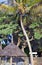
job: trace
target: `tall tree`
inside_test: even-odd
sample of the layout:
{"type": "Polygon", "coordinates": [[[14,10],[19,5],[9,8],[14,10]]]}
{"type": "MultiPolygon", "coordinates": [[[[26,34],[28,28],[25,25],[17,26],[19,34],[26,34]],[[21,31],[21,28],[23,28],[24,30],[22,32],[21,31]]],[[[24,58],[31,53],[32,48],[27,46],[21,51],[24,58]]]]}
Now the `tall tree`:
{"type": "Polygon", "coordinates": [[[24,5],[19,4],[15,1],[14,3],[18,5],[18,7],[20,15],[20,21],[21,27],[26,38],[28,45],[30,53],[31,63],[33,65],[34,65],[33,60],[32,50],[31,45],[29,39],[29,37],[28,37],[24,27],[23,24],[22,20],[22,16],[25,12],[25,10],[23,6],[24,5]]]}
{"type": "MultiPolygon", "coordinates": [[[[25,36],[29,47],[30,53],[31,53],[30,58],[31,58],[31,63],[33,65],[33,56],[32,56],[32,49],[31,49],[31,44],[30,44],[29,37],[27,35],[25,30],[25,28],[24,29],[23,22],[22,22],[23,21],[22,19],[24,14],[26,13],[26,14],[29,8],[29,7],[27,8],[24,7],[24,3],[20,3],[19,5],[16,1],[14,3],[18,6],[19,14],[20,14],[20,23],[21,23],[21,27],[25,36]]],[[[12,30],[9,26],[10,29],[12,30]]],[[[8,28],[7,30],[9,30],[8,28]]],[[[31,8],[31,7],[30,7],[31,8]]],[[[5,29],[6,30],[6,29],[5,29]]],[[[10,32],[10,31],[9,31],[10,32]]]]}

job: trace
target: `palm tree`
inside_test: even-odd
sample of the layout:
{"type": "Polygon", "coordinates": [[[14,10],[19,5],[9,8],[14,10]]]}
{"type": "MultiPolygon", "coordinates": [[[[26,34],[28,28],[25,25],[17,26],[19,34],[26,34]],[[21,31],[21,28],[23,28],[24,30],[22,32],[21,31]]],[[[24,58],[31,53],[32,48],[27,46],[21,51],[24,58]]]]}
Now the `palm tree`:
{"type": "Polygon", "coordinates": [[[22,16],[21,14],[20,19],[21,27],[26,38],[28,45],[30,53],[31,63],[33,65],[34,65],[33,60],[32,50],[30,42],[27,34],[25,29],[24,28],[22,20],[22,16]]]}
{"type": "Polygon", "coordinates": [[[18,9],[21,10],[20,19],[20,21],[21,27],[26,38],[28,45],[30,53],[31,63],[31,65],[34,65],[33,60],[32,50],[29,38],[23,25],[22,18],[23,13],[24,14],[26,10],[24,10],[22,6],[15,1],[14,0],[14,4],[18,5],[18,9]]]}
{"type": "MultiPolygon", "coordinates": [[[[23,16],[22,15],[28,11],[26,10],[30,10],[31,7],[25,8],[23,5],[23,3],[18,4],[20,3],[18,3],[14,0],[14,5],[15,3],[18,7],[18,8],[20,15],[20,19],[21,27],[26,38],[28,45],[30,53],[31,63],[31,65],[34,65],[33,59],[32,50],[29,38],[23,25],[23,21],[22,23],[23,19],[23,16]],[[20,14],[20,12],[21,12],[21,13],[20,14]]],[[[25,0],[25,1],[26,1],[27,0],[25,0]]]]}

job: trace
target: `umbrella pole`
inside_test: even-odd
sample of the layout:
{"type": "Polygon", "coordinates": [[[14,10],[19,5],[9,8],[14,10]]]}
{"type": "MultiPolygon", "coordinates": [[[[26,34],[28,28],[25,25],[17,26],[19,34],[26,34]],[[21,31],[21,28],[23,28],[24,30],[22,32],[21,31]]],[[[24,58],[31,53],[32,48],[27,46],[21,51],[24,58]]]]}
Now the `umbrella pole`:
{"type": "Polygon", "coordinates": [[[0,65],[1,63],[1,56],[0,58],[0,65]]]}
{"type": "Polygon", "coordinates": [[[10,65],[12,65],[12,57],[10,57],[10,65]]]}

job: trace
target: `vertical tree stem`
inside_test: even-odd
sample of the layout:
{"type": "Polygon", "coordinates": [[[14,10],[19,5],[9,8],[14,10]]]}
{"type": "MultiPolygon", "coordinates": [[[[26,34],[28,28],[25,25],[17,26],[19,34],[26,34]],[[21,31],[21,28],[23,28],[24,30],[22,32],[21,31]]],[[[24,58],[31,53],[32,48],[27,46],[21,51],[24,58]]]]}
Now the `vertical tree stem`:
{"type": "Polygon", "coordinates": [[[22,15],[20,15],[20,19],[21,27],[26,38],[28,45],[30,53],[30,55],[31,65],[34,65],[33,60],[32,50],[30,42],[27,34],[25,29],[24,28],[22,21],[22,15]]]}

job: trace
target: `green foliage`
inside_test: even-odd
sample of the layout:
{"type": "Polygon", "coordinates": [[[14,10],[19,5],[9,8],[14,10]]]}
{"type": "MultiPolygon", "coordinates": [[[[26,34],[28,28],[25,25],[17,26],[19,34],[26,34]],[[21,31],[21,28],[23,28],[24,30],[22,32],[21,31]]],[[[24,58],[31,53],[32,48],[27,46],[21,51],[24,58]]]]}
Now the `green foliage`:
{"type": "Polygon", "coordinates": [[[0,40],[1,41],[2,41],[1,37],[0,40]]]}
{"type": "Polygon", "coordinates": [[[4,16],[2,17],[0,17],[0,21],[2,24],[3,20],[7,17],[4,16]]]}
{"type": "MultiPolygon", "coordinates": [[[[42,22],[40,20],[39,21],[37,20],[37,22],[32,22],[29,26],[29,28],[33,29],[34,37],[35,39],[39,39],[42,38],[42,22]]],[[[40,19],[40,18],[39,18],[40,19]]]]}
{"type": "Polygon", "coordinates": [[[42,28],[40,31],[36,30],[34,31],[34,35],[35,39],[39,39],[42,38],[42,28]]]}
{"type": "Polygon", "coordinates": [[[42,12],[41,11],[42,10],[42,4],[39,3],[39,5],[35,5],[30,9],[30,18],[29,19],[31,20],[31,24],[29,25],[29,28],[31,28],[33,30],[34,36],[35,39],[38,39],[38,40],[42,38],[42,12]],[[30,18],[31,18],[31,19],[30,18]]]}
{"type": "MultiPolygon", "coordinates": [[[[31,8],[35,3],[39,2],[40,0],[16,0],[17,2],[19,2],[20,5],[21,5],[21,8],[23,13],[24,12],[25,15],[24,15],[24,17],[23,17],[23,24],[24,24],[24,27],[26,25],[26,27],[28,27],[28,28],[33,30],[33,33],[34,34],[33,37],[34,37],[34,39],[36,39],[39,40],[40,38],[42,38],[42,29],[41,26],[42,26],[42,12],[41,12],[42,10],[41,10],[42,9],[42,5],[40,5],[36,7],[31,8]],[[24,8],[23,6],[26,6],[27,10],[28,13],[25,13],[23,8],[24,8]],[[26,15],[27,15],[27,18],[26,18],[26,15]],[[28,10],[30,10],[29,12],[28,10]],[[30,24],[28,25],[28,23],[30,24]],[[30,6],[30,8],[29,7],[30,6]],[[28,13],[30,13],[28,14],[28,13]],[[32,18],[30,19],[30,18],[32,18]],[[22,3],[21,3],[22,2],[22,3]],[[31,8],[31,9],[30,9],[31,8]],[[30,18],[29,18],[30,17],[30,18]]],[[[17,34],[16,31],[18,31],[18,35],[19,37],[24,37],[23,32],[21,32],[21,29],[20,26],[18,25],[18,22],[19,22],[19,15],[18,12],[19,10],[17,9],[19,7],[15,6],[15,7],[10,7],[10,6],[2,5],[2,6],[0,6],[0,34],[8,35],[7,34],[12,34],[13,32],[17,34]],[[11,14],[13,15],[11,16],[11,14]],[[1,8],[3,8],[1,9],[1,8]],[[3,21],[3,20],[5,20],[3,21]],[[9,22],[7,23],[7,22],[9,22]],[[19,31],[20,31],[20,32],[19,31]]],[[[28,29],[26,29],[27,32],[29,34],[28,32],[32,33],[31,31],[28,30],[28,29]]],[[[25,51],[28,54],[27,50],[25,51]]],[[[2,39],[0,39],[1,41],[2,39]]],[[[32,36],[32,34],[31,35],[32,36]]]]}
{"type": "Polygon", "coordinates": [[[31,28],[39,27],[39,26],[38,22],[32,22],[32,24],[28,27],[31,28]]]}
{"type": "MultiPolygon", "coordinates": [[[[6,34],[9,34],[12,33],[13,29],[15,33],[16,30],[17,29],[18,23],[17,22],[19,20],[19,15],[16,14],[16,11],[17,11],[17,7],[14,7],[14,8],[13,7],[10,7],[10,6],[8,7],[7,5],[6,6],[4,4],[0,8],[2,7],[2,10],[4,8],[4,11],[6,9],[5,14],[3,15],[3,17],[0,16],[0,34],[5,34],[6,35],[6,34]],[[15,13],[15,15],[11,17],[7,16],[6,14],[10,14],[11,15],[10,13],[12,13],[12,12],[15,13]],[[6,19],[8,23],[8,19],[10,21],[9,24],[6,24],[2,21],[6,19]],[[12,22],[14,22],[12,23],[12,22]],[[13,23],[15,23],[13,24],[13,23]],[[8,13],[7,12],[8,12],[8,13]],[[8,30],[8,31],[7,30],[8,30]],[[7,32],[6,31],[7,31],[7,32]]],[[[40,1],[40,0],[34,0],[33,2],[32,0],[24,0],[24,1],[23,0],[17,0],[17,2],[20,2],[21,3],[22,2],[23,4],[27,4],[31,6],[40,1]]],[[[31,25],[29,26],[29,28],[32,28],[34,30],[34,28],[39,27],[39,24],[41,25],[40,21],[38,25],[38,20],[36,20],[37,22],[34,22],[34,19],[31,25]]],[[[27,21],[26,16],[24,17],[23,22],[24,25],[26,25],[26,21],[27,21]]],[[[34,32],[34,37],[37,38],[38,36],[40,37],[39,34],[37,35],[37,33],[34,32]],[[36,36],[37,36],[37,37],[36,36]]],[[[23,36],[23,34],[20,33],[19,36],[23,36]]],[[[34,11],[35,8],[33,9],[32,10],[34,11]]],[[[32,11],[30,13],[32,13],[32,11]]],[[[22,5],[22,4],[21,5],[22,5]]],[[[39,9],[40,10],[40,9],[39,9]]],[[[37,12],[38,12],[38,11],[37,12]]],[[[34,12],[33,12],[34,13],[34,12]]],[[[1,13],[2,14],[2,13],[1,13]]],[[[31,15],[32,16],[32,15],[31,15]]],[[[30,17],[30,16],[29,16],[30,17]]],[[[42,19],[42,18],[41,18],[42,19]]]]}
{"type": "Polygon", "coordinates": [[[13,24],[11,21],[10,24],[4,24],[4,22],[1,26],[0,24],[0,34],[5,34],[6,35],[11,33],[12,35],[13,30],[17,29],[18,24],[13,24]]]}
{"type": "Polygon", "coordinates": [[[24,36],[22,32],[21,31],[18,35],[19,37],[23,37],[24,36]]]}

